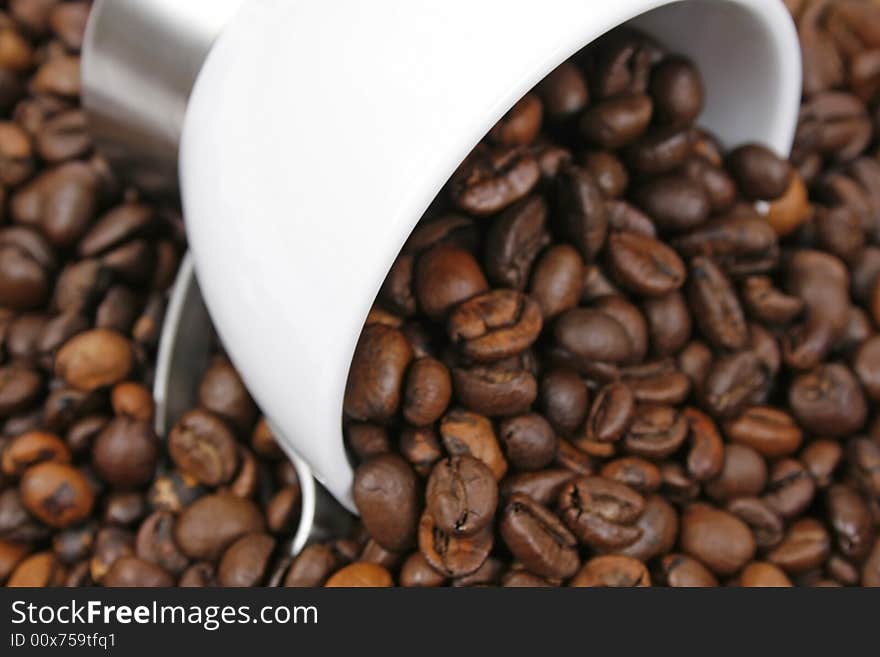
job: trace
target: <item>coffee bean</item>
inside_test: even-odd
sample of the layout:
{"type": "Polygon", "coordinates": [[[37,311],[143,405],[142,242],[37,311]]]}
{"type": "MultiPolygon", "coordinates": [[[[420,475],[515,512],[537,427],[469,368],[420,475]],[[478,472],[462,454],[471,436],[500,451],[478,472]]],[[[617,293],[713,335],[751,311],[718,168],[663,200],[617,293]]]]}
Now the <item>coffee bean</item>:
{"type": "Polygon", "coordinates": [[[559,498],[559,505],[564,522],[580,541],[596,549],[611,551],[618,550],[632,543],[640,537],[642,532],[635,524],[645,507],[645,501],[643,497],[628,487],[618,482],[600,477],[581,477],[564,486],[559,498]]]}
{"type": "Polygon", "coordinates": [[[533,271],[529,293],[539,307],[542,316],[547,320],[577,306],[581,297],[584,283],[583,276],[583,262],[576,249],[568,245],[559,245],[548,248],[538,261],[533,271]]]}
{"type": "Polygon", "coordinates": [[[388,454],[378,456],[362,465],[357,469],[352,487],[353,496],[364,524],[372,536],[382,545],[392,550],[404,550],[414,542],[420,507],[418,496],[416,475],[408,464],[399,456],[388,454]]]}
{"type": "Polygon", "coordinates": [[[448,322],[448,331],[450,339],[467,359],[484,362],[496,361],[519,354],[533,344],[540,332],[543,324],[539,306],[527,296],[512,290],[495,290],[472,298],[457,306],[450,315],[448,322]]]}
{"type": "Polygon", "coordinates": [[[725,435],[730,441],[750,447],[766,458],[774,458],[790,455],[797,451],[802,442],[802,431],[787,413],[771,407],[755,406],[747,409],[737,417],[726,421],[723,426],[725,435]]]}
{"type": "Polygon", "coordinates": [[[690,276],[688,290],[690,304],[701,332],[709,342],[721,350],[736,351],[744,349],[748,342],[748,331],[744,314],[734,287],[724,273],[710,258],[696,257],[690,261],[690,276]]]}
{"type": "Polygon", "coordinates": [[[660,357],[673,355],[682,349],[691,336],[692,320],[684,297],[678,290],[664,295],[646,298],[642,303],[642,307],[647,324],[651,347],[654,353],[660,357]]]}
{"type": "Polygon", "coordinates": [[[470,253],[457,247],[440,245],[430,250],[420,257],[417,263],[415,275],[415,288],[420,307],[430,318],[439,319],[454,306],[467,299],[488,289],[488,284],[477,262],[470,253]]]}
{"type": "Polygon", "coordinates": [[[800,459],[811,475],[819,488],[827,488],[831,483],[834,472],[843,458],[843,449],[838,442],[827,440],[814,440],[803,449],[800,454],[800,459]]]}
{"type": "Polygon", "coordinates": [[[544,79],[536,88],[543,102],[544,109],[549,118],[556,121],[561,120],[576,114],[583,110],[589,102],[589,93],[586,81],[583,75],[576,65],[567,61],[562,64],[549,74],[544,79]]]}
{"type": "MultiPolygon", "coordinates": [[[[736,201],[738,195],[736,185],[729,173],[720,167],[715,165],[699,155],[693,154],[692,137],[688,142],[689,149],[682,167],[681,173],[689,180],[700,185],[706,193],[712,215],[729,211],[736,201]]],[[[782,215],[782,207],[775,209],[777,214],[782,215]]],[[[806,197],[803,204],[808,208],[806,197]]],[[[769,221],[769,214],[773,209],[767,211],[769,221]]]]}
{"type": "Polygon", "coordinates": [[[775,267],[779,257],[779,247],[776,235],[765,219],[757,215],[753,210],[738,209],[672,240],[671,244],[682,257],[691,257],[702,255],[710,257],[728,274],[735,276],[764,273],[775,267]]]}
{"type": "Polygon", "coordinates": [[[610,267],[616,279],[625,287],[635,293],[647,296],[662,296],[680,288],[685,281],[686,273],[684,264],[674,251],[661,242],[649,237],[632,233],[618,233],[610,236],[608,253],[610,267]]]}
{"type": "Polygon", "coordinates": [[[756,497],[738,497],[728,503],[726,507],[728,511],[736,516],[749,526],[755,538],[755,543],[759,549],[773,548],[781,542],[783,538],[784,524],[783,519],[764,501],[756,497]]]}
{"type": "Polygon", "coordinates": [[[444,459],[435,466],[428,481],[425,494],[427,507],[433,518],[435,525],[445,532],[458,536],[468,536],[478,533],[490,524],[498,503],[498,488],[492,471],[482,462],[470,456],[456,456],[450,459],[444,459]]]}
{"type": "Polygon", "coordinates": [[[208,411],[196,409],[185,413],[173,427],[168,436],[168,451],[176,466],[205,485],[214,486],[228,483],[235,474],[238,466],[238,457],[237,444],[233,434],[224,422],[208,411]]]}
{"type": "Polygon", "coordinates": [[[405,587],[436,587],[440,586],[444,583],[445,579],[443,575],[432,568],[423,555],[419,552],[414,552],[407,559],[401,568],[399,579],[400,586],[405,587]]]}
{"type": "MultiPolygon", "coordinates": [[[[485,253],[485,273],[493,283],[520,290],[525,288],[529,278],[529,273],[538,254],[550,241],[550,236],[546,230],[547,212],[546,202],[539,196],[530,196],[508,208],[493,221],[487,233],[485,253]]],[[[398,258],[398,263],[405,260],[398,258]]]]}
{"type": "Polygon", "coordinates": [[[384,567],[370,563],[358,562],[349,565],[338,571],[326,581],[325,587],[341,587],[352,588],[365,587],[372,588],[393,586],[393,580],[391,575],[384,567]]]}
{"type": "Polygon", "coordinates": [[[2,450],[2,473],[10,477],[19,477],[28,468],[37,463],[49,461],[60,463],[69,463],[72,458],[71,451],[59,437],[53,434],[39,431],[23,433],[10,441],[2,450]]]}
{"type": "Polygon", "coordinates": [[[670,554],[663,557],[661,564],[661,575],[664,582],[667,586],[679,588],[704,587],[713,587],[718,586],[717,579],[705,566],[696,559],[683,554],[670,554]]]}
{"type": "Polygon", "coordinates": [[[753,497],[761,493],[767,481],[767,467],[766,463],[759,453],[753,448],[743,444],[726,444],[724,448],[723,465],[721,470],[716,477],[705,484],[705,492],[718,503],[723,503],[741,497],[753,497]]]}
{"type": "Polygon", "coordinates": [[[547,371],[540,381],[539,400],[544,416],[558,433],[567,434],[574,432],[582,423],[588,413],[589,393],[585,384],[578,374],[572,370],[562,369],[547,371]]]}
{"type": "Polygon", "coordinates": [[[637,407],[635,413],[623,438],[623,447],[630,454],[650,459],[662,459],[674,453],[685,441],[689,432],[689,423],[687,417],[678,409],[671,406],[655,404],[646,404],[637,407]]]}
{"type": "Polygon", "coordinates": [[[682,548],[686,553],[702,562],[718,575],[730,575],[740,570],[755,554],[755,540],[747,525],[732,514],[704,504],[694,504],[687,508],[683,514],[680,540],[682,548]]]}
{"type": "Polygon", "coordinates": [[[394,414],[400,405],[402,384],[406,369],[413,357],[411,347],[401,332],[381,325],[371,325],[365,330],[358,343],[352,363],[345,395],[344,409],[347,415],[357,420],[384,420],[394,414]]]}
{"type": "Polygon", "coordinates": [[[91,513],[95,500],[95,494],[89,482],[81,472],[68,464],[47,461],[33,465],[25,470],[21,478],[20,489],[22,502],[29,512],[49,526],[57,528],[65,528],[84,520],[91,513]]]}
{"type": "Polygon", "coordinates": [[[218,582],[221,586],[236,587],[259,586],[265,577],[269,562],[269,558],[275,546],[275,540],[267,534],[261,533],[251,533],[243,536],[233,543],[224,553],[219,564],[218,575],[218,582]]]}
{"type": "Polygon", "coordinates": [[[801,574],[817,567],[825,561],[830,552],[830,538],[825,528],[816,520],[812,518],[805,518],[792,523],[781,543],[767,554],[767,560],[789,574],[801,574]]]}
{"type": "Polygon", "coordinates": [[[554,337],[560,346],[580,358],[608,362],[620,362],[628,359],[632,350],[632,344],[622,324],[610,315],[591,308],[576,308],[563,313],[557,320],[554,327],[554,337]]]}
{"type": "Polygon", "coordinates": [[[877,496],[880,492],[880,445],[866,438],[853,438],[847,445],[847,459],[853,476],[863,490],[867,492],[869,496],[877,496]]]}
{"type": "Polygon", "coordinates": [[[743,569],[739,577],[738,582],[739,586],[746,587],[791,587],[792,583],[782,570],[778,567],[772,564],[763,562],[752,562],[743,569]]]}
{"type": "Polygon", "coordinates": [[[256,407],[239,375],[226,359],[216,359],[205,372],[200,383],[198,391],[198,398],[200,405],[229,422],[243,434],[248,432],[253,425],[256,417],[256,407]]]}
{"type": "Polygon", "coordinates": [[[782,459],[774,463],[771,469],[767,486],[767,491],[763,498],[771,508],[783,518],[788,519],[798,516],[812,501],[815,494],[815,482],[801,462],[795,459],[782,459]]]}
{"type": "Polygon", "coordinates": [[[554,181],[556,202],[554,227],[561,237],[576,247],[586,261],[592,261],[604,244],[608,230],[608,220],[602,192],[591,174],[587,171],[573,165],[566,165],[561,168],[554,181]]]}
{"type": "Polygon", "coordinates": [[[788,188],[792,174],[790,164],[777,156],[767,148],[759,145],[749,144],[738,148],[731,152],[727,159],[727,164],[742,193],[749,199],[772,201],[782,196],[788,188]]]}
{"type": "Polygon", "coordinates": [[[524,494],[540,504],[549,505],[557,500],[563,488],[567,483],[575,478],[577,474],[570,469],[545,469],[534,472],[524,472],[511,475],[505,478],[501,487],[501,495],[506,498],[518,493],[524,494]]]}
{"type": "Polygon", "coordinates": [[[801,375],[795,379],[789,389],[788,400],[798,422],[811,432],[834,438],[845,437],[861,428],[866,419],[867,407],[864,394],[855,377],[846,366],[836,363],[823,365],[809,373],[801,375]]]}
{"type": "Polygon", "coordinates": [[[431,567],[448,577],[460,577],[476,571],[488,557],[494,542],[491,529],[487,528],[471,536],[459,537],[450,534],[437,527],[430,512],[426,511],[420,521],[418,535],[419,548],[425,559],[431,567]]]}
{"type": "Polygon", "coordinates": [[[652,70],[650,82],[650,91],[655,101],[657,117],[662,122],[677,125],[683,125],[694,121],[702,112],[704,100],[704,90],[701,76],[693,63],[684,57],[671,56],[666,58],[652,70]]]}
{"type": "Polygon", "coordinates": [[[488,467],[497,481],[503,479],[508,467],[507,463],[497,439],[492,424],[487,417],[459,409],[454,409],[444,416],[440,424],[440,432],[442,441],[448,454],[452,456],[466,455],[476,458],[488,467]]]}
{"type": "Polygon", "coordinates": [[[515,494],[506,501],[502,513],[500,532],[504,541],[515,557],[531,572],[543,577],[565,579],[572,576],[578,569],[580,564],[576,547],[577,543],[576,539],[553,513],[523,494],[515,494]]]}
{"type": "Polygon", "coordinates": [[[508,461],[516,468],[520,470],[538,470],[550,464],[556,455],[557,441],[554,431],[548,422],[541,416],[534,413],[504,419],[499,426],[499,437],[504,446],[508,461]]]}
{"type": "Polygon", "coordinates": [[[533,93],[529,93],[517,102],[502,119],[497,122],[489,134],[489,138],[499,144],[507,146],[525,146],[531,144],[537,136],[543,119],[543,104],[539,96],[533,93]]]}
{"type": "Polygon", "coordinates": [[[116,332],[104,329],[94,329],[71,338],[59,351],[55,361],[55,373],[77,389],[88,391],[120,382],[129,374],[133,366],[133,356],[130,343],[116,332]]]}
{"type": "Polygon", "coordinates": [[[174,584],[173,578],[158,566],[149,562],[130,556],[123,556],[115,561],[103,581],[104,585],[110,587],[168,587],[174,584]]]}
{"type": "Polygon", "coordinates": [[[537,161],[528,151],[518,147],[505,147],[489,150],[478,147],[461,166],[450,181],[452,197],[457,206],[462,210],[476,216],[486,216],[499,211],[524,197],[533,189],[540,179],[540,171],[537,161]]]}
{"type": "Polygon", "coordinates": [[[262,532],[264,528],[264,521],[258,509],[251,501],[228,494],[222,493],[201,497],[185,508],[179,517],[174,529],[174,537],[177,544],[186,555],[193,559],[205,559],[214,560],[220,556],[228,546],[243,535],[253,532],[262,532]]]}
{"type": "Polygon", "coordinates": [[[603,442],[613,442],[622,438],[635,417],[635,398],[630,388],[623,383],[615,382],[603,387],[592,404],[587,421],[585,434],[588,439],[603,442]]]}
{"type": "Polygon", "coordinates": [[[653,102],[651,97],[640,93],[634,93],[606,99],[587,108],[581,116],[580,126],[581,132],[586,140],[603,148],[614,149],[630,144],[642,135],[650,123],[653,113],[653,102]]]}
{"type": "Polygon", "coordinates": [[[639,187],[635,193],[636,202],[643,211],[648,214],[661,231],[684,231],[697,227],[706,221],[711,210],[709,196],[702,185],[683,176],[675,174],[668,174],[655,178],[639,187]]]}
{"type": "Polygon", "coordinates": [[[166,571],[173,574],[179,574],[185,570],[190,563],[177,546],[174,538],[175,516],[169,511],[158,510],[153,513],[141,524],[135,539],[135,553],[141,559],[156,564],[166,571]]]}
{"type": "Polygon", "coordinates": [[[452,369],[453,385],[456,396],[462,404],[480,414],[491,416],[506,416],[526,412],[537,396],[537,381],[532,373],[522,369],[511,369],[498,365],[487,365],[468,368],[459,367],[452,369]]]}
{"type": "Polygon", "coordinates": [[[621,555],[605,555],[592,558],[586,563],[570,582],[570,586],[577,587],[647,587],[651,585],[650,577],[646,567],[640,560],[621,555]]]}
{"type": "Polygon", "coordinates": [[[122,417],[116,417],[98,434],[93,447],[93,464],[98,475],[109,484],[122,488],[137,487],[149,482],[153,475],[158,457],[158,440],[149,423],[122,417]]]}
{"type": "Polygon", "coordinates": [[[873,545],[875,536],[874,524],[867,504],[859,493],[851,487],[843,484],[835,484],[828,489],[825,496],[825,500],[829,521],[834,534],[837,547],[843,555],[856,561],[860,561],[868,555],[873,545]]]}
{"type": "Polygon", "coordinates": [[[30,556],[21,561],[9,577],[6,583],[6,587],[54,587],[61,586],[66,574],[63,567],[51,552],[42,552],[30,556]]]}
{"type": "Polygon", "coordinates": [[[724,419],[735,416],[745,408],[753,397],[763,389],[767,382],[767,375],[762,363],[754,352],[743,351],[738,353],[722,356],[714,361],[709,368],[701,385],[703,400],[707,408],[714,417],[724,419]]]}
{"type": "MultiPolygon", "coordinates": [[[[594,179],[605,199],[617,199],[623,195],[629,183],[629,174],[623,162],[613,151],[603,150],[591,150],[581,155],[581,163],[583,167],[594,179]]],[[[606,214],[610,215],[608,206],[606,202],[606,214]]],[[[609,226],[614,228],[609,215],[609,226]]]]}
{"type": "Polygon", "coordinates": [[[671,504],[658,495],[649,495],[646,500],[644,510],[636,522],[636,526],[640,531],[640,535],[636,540],[620,550],[621,554],[633,557],[646,562],[673,549],[679,530],[678,516],[671,504]]]}
{"type": "Polygon", "coordinates": [[[601,476],[624,484],[644,495],[658,490],[661,484],[661,475],[657,466],[645,459],[638,457],[621,457],[605,463],[600,472],[601,476]]]}

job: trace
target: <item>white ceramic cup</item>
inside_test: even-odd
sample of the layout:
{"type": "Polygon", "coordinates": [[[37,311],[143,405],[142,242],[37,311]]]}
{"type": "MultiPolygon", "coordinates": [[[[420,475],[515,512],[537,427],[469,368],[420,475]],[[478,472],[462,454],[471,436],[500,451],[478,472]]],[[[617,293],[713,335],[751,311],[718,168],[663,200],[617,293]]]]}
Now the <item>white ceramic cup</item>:
{"type": "Polygon", "coordinates": [[[472,147],[521,96],[566,58],[607,31],[630,20],[676,52],[692,56],[704,75],[708,100],[701,122],[728,144],[758,140],[787,155],[794,134],[801,85],[799,49],[795,30],[783,3],[775,0],[540,0],[333,0],[248,0],[221,32],[198,77],[185,118],[180,157],[181,185],[189,238],[205,300],[227,350],[250,390],[292,448],[310,464],[317,478],[352,511],[351,473],[342,438],[342,403],[350,361],[365,317],[396,254],[425,209],[472,147]]]}

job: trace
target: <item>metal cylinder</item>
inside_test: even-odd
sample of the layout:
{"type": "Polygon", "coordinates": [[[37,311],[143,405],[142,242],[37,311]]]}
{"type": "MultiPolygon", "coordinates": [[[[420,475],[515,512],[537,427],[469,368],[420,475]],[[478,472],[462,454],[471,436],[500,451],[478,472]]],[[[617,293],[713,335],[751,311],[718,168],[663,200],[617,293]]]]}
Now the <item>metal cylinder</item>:
{"type": "Polygon", "coordinates": [[[193,85],[216,37],[244,0],[96,0],[89,19],[82,55],[82,98],[96,146],[110,161],[117,172],[147,193],[165,195],[176,192],[178,185],[177,161],[179,141],[187,104],[193,85]]]}

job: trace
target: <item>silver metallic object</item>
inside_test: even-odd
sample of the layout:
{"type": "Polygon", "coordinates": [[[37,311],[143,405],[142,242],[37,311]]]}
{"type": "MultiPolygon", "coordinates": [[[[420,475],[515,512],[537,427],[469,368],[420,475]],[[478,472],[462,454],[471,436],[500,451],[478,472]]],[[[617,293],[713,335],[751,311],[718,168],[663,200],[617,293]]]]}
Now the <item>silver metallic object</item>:
{"type": "MultiPolygon", "coordinates": [[[[214,331],[198,287],[191,258],[188,254],[182,261],[168,304],[159,347],[153,393],[156,403],[155,429],[161,435],[166,435],[179,417],[197,404],[197,391],[200,379],[210,357],[214,331]]],[[[308,465],[295,453],[287,452],[295,468],[301,485],[301,511],[299,525],[290,543],[290,555],[296,555],[309,542],[345,534],[351,525],[352,518],[321,485],[316,482],[308,465]]]]}
{"type": "Polygon", "coordinates": [[[91,13],[82,54],[82,97],[95,143],[121,175],[149,193],[162,195],[174,193],[178,185],[177,161],[179,140],[190,92],[214,40],[244,0],[96,0],[91,13]]]}

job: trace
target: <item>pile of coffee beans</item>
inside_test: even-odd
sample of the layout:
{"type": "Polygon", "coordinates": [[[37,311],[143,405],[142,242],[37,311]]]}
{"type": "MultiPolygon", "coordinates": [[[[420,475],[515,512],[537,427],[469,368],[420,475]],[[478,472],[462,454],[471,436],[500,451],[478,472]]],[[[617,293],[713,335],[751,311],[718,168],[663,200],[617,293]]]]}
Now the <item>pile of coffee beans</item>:
{"type": "Polygon", "coordinates": [[[150,390],[166,296],[185,246],[180,214],[174,206],[145,203],[136,190],[122,188],[90,142],[80,104],[80,50],[90,6],[89,1],[11,0],[0,5],[0,584],[19,586],[262,584],[269,578],[269,558],[280,552],[299,522],[300,490],[295,470],[282,454],[231,364],[219,354],[204,374],[198,393],[198,407],[181,418],[164,442],[154,431],[154,404],[150,390]]]}
{"type": "Polygon", "coordinates": [[[459,168],[402,249],[375,303],[355,351],[345,396],[344,431],[356,465],[354,498],[361,515],[363,551],[351,562],[329,546],[313,546],[295,560],[289,581],[307,585],[703,586],[880,585],[880,427],[874,412],[880,393],[880,166],[872,153],[875,130],[870,104],[880,86],[880,12],[877,4],[815,2],[799,7],[808,81],[793,165],[758,143],[726,150],[696,123],[706,99],[695,64],[634,31],[615,31],[560,66],[504,116],[459,168]],[[830,77],[827,58],[809,48],[841,50],[839,77],[830,77]]]}

